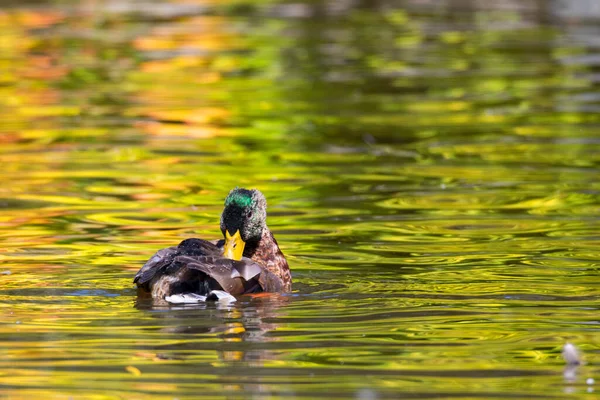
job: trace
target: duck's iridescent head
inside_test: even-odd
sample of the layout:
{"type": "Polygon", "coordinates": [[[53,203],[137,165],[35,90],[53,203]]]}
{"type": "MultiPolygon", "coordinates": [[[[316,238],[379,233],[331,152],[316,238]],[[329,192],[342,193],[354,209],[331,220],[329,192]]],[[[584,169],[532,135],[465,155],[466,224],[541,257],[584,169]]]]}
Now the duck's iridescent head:
{"type": "Polygon", "coordinates": [[[225,242],[224,253],[225,257],[236,260],[240,260],[243,254],[246,243],[250,243],[254,244],[259,242],[262,236],[263,230],[266,229],[266,200],[263,194],[259,191],[255,189],[249,190],[242,188],[236,188],[230,191],[225,201],[225,207],[221,216],[220,228],[225,238],[225,242]]]}

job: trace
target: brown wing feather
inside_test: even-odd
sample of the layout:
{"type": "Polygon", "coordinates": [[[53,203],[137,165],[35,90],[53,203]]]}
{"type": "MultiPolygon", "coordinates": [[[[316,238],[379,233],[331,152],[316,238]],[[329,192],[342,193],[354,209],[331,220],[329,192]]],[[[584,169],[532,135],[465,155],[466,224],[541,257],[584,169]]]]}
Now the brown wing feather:
{"type": "Polygon", "coordinates": [[[177,256],[174,261],[183,264],[186,268],[194,270],[199,270],[216,281],[220,285],[222,289],[234,295],[245,293],[247,291],[246,282],[250,282],[254,278],[262,272],[261,267],[248,259],[237,261],[221,257],[209,256],[200,256],[196,257],[190,256],[177,256]]]}
{"type": "Polygon", "coordinates": [[[258,264],[252,260],[244,257],[241,261],[237,261],[233,263],[233,266],[243,278],[247,281],[249,281],[258,275],[263,271],[263,268],[258,264]]]}
{"type": "Polygon", "coordinates": [[[154,277],[157,272],[165,267],[168,267],[173,261],[178,252],[177,247],[168,247],[170,248],[165,248],[158,251],[151,257],[137,273],[134,279],[134,283],[136,283],[140,286],[144,285],[150,281],[154,277]]]}

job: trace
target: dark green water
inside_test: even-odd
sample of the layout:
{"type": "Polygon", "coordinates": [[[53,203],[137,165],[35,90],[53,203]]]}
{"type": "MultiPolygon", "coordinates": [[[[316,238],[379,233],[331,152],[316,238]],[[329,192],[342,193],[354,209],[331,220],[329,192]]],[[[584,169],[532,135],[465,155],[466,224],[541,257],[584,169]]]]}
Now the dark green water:
{"type": "Polygon", "coordinates": [[[436,1],[160,2],[69,1],[8,3],[0,11],[0,253],[0,288],[0,398],[119,399],[257,399],[596,398],[600,386],[586,384],[588,377],[600,381],[600,40],[600,12],[594,2],[524,1],[514,2],[436,1]],[[158,249],[191,237],[218,238],[218,219],[225,194],[236,185],[261,188],[269,200],[269,224],[293,268],[294,291],[291,295],[241,299],[231,307],[155,307],[137,299],[131,280],[138,268],[158,249]],[[564,377],[560,349],[567,340],[579,345],[587,361],[570,380],[564,377]]]}

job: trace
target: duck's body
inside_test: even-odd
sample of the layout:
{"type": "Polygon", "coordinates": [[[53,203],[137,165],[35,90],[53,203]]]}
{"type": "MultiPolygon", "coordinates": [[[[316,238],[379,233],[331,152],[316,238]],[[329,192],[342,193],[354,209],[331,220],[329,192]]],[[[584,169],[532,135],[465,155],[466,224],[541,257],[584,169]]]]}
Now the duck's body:
{"type": "Polygon", "coordinates": [[[213,291],[224,291],[232,295],[262,292],[290,292],[292,280],[288,264],[275,239],[266,225],[266,200],[258,190],[233,189],[227,197],[220,225],[226,239],[214,242],[198,239],[186,239],[177,246],[159,250],[136,274],[134,281],[140,289],[151,293],[154,298],[161,299],[180,294],[208,295],[213,291]]]}

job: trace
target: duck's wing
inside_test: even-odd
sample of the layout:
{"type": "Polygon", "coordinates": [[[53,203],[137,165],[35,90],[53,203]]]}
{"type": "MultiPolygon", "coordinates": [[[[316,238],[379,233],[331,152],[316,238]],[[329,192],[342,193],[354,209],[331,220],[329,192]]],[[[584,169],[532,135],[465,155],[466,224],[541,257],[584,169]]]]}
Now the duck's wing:
{"type": "Polygon", "coordinates": [[[222,254],[222,250],[214,243],[203,239],[194,238],[190,238],[182,241],[177,247],[181,255],[192,256],[217,256],[222,254]]]}
{"type": "Polygon", "coordinates": [[[218,256],[179,256],[175,258],[175,262],[183,264],[186,268],[200,271],[216,281],[224,291],[234,295],[242,294],[253,290],[257,280],[262,271],[261,267],[249,259],[243,259],[238,261],[218,256]]]}
{"type": "Polygon", "coordinates": [[[156,274],[159,271],[171,264],[178,253],[178,247],[169,247],[158,251],[147,261],[134,277],[134,281],[138,286],[142,286],[149,282],[156,274]]]}
{"type": "Polygon", "coordinates": [[[247,282],[259,275],[263,270],[261,266],[249,258],[244,257],[239,261],[234,261],[233,266],[238,272],[242,278],[244,278],[247,282]]]}

